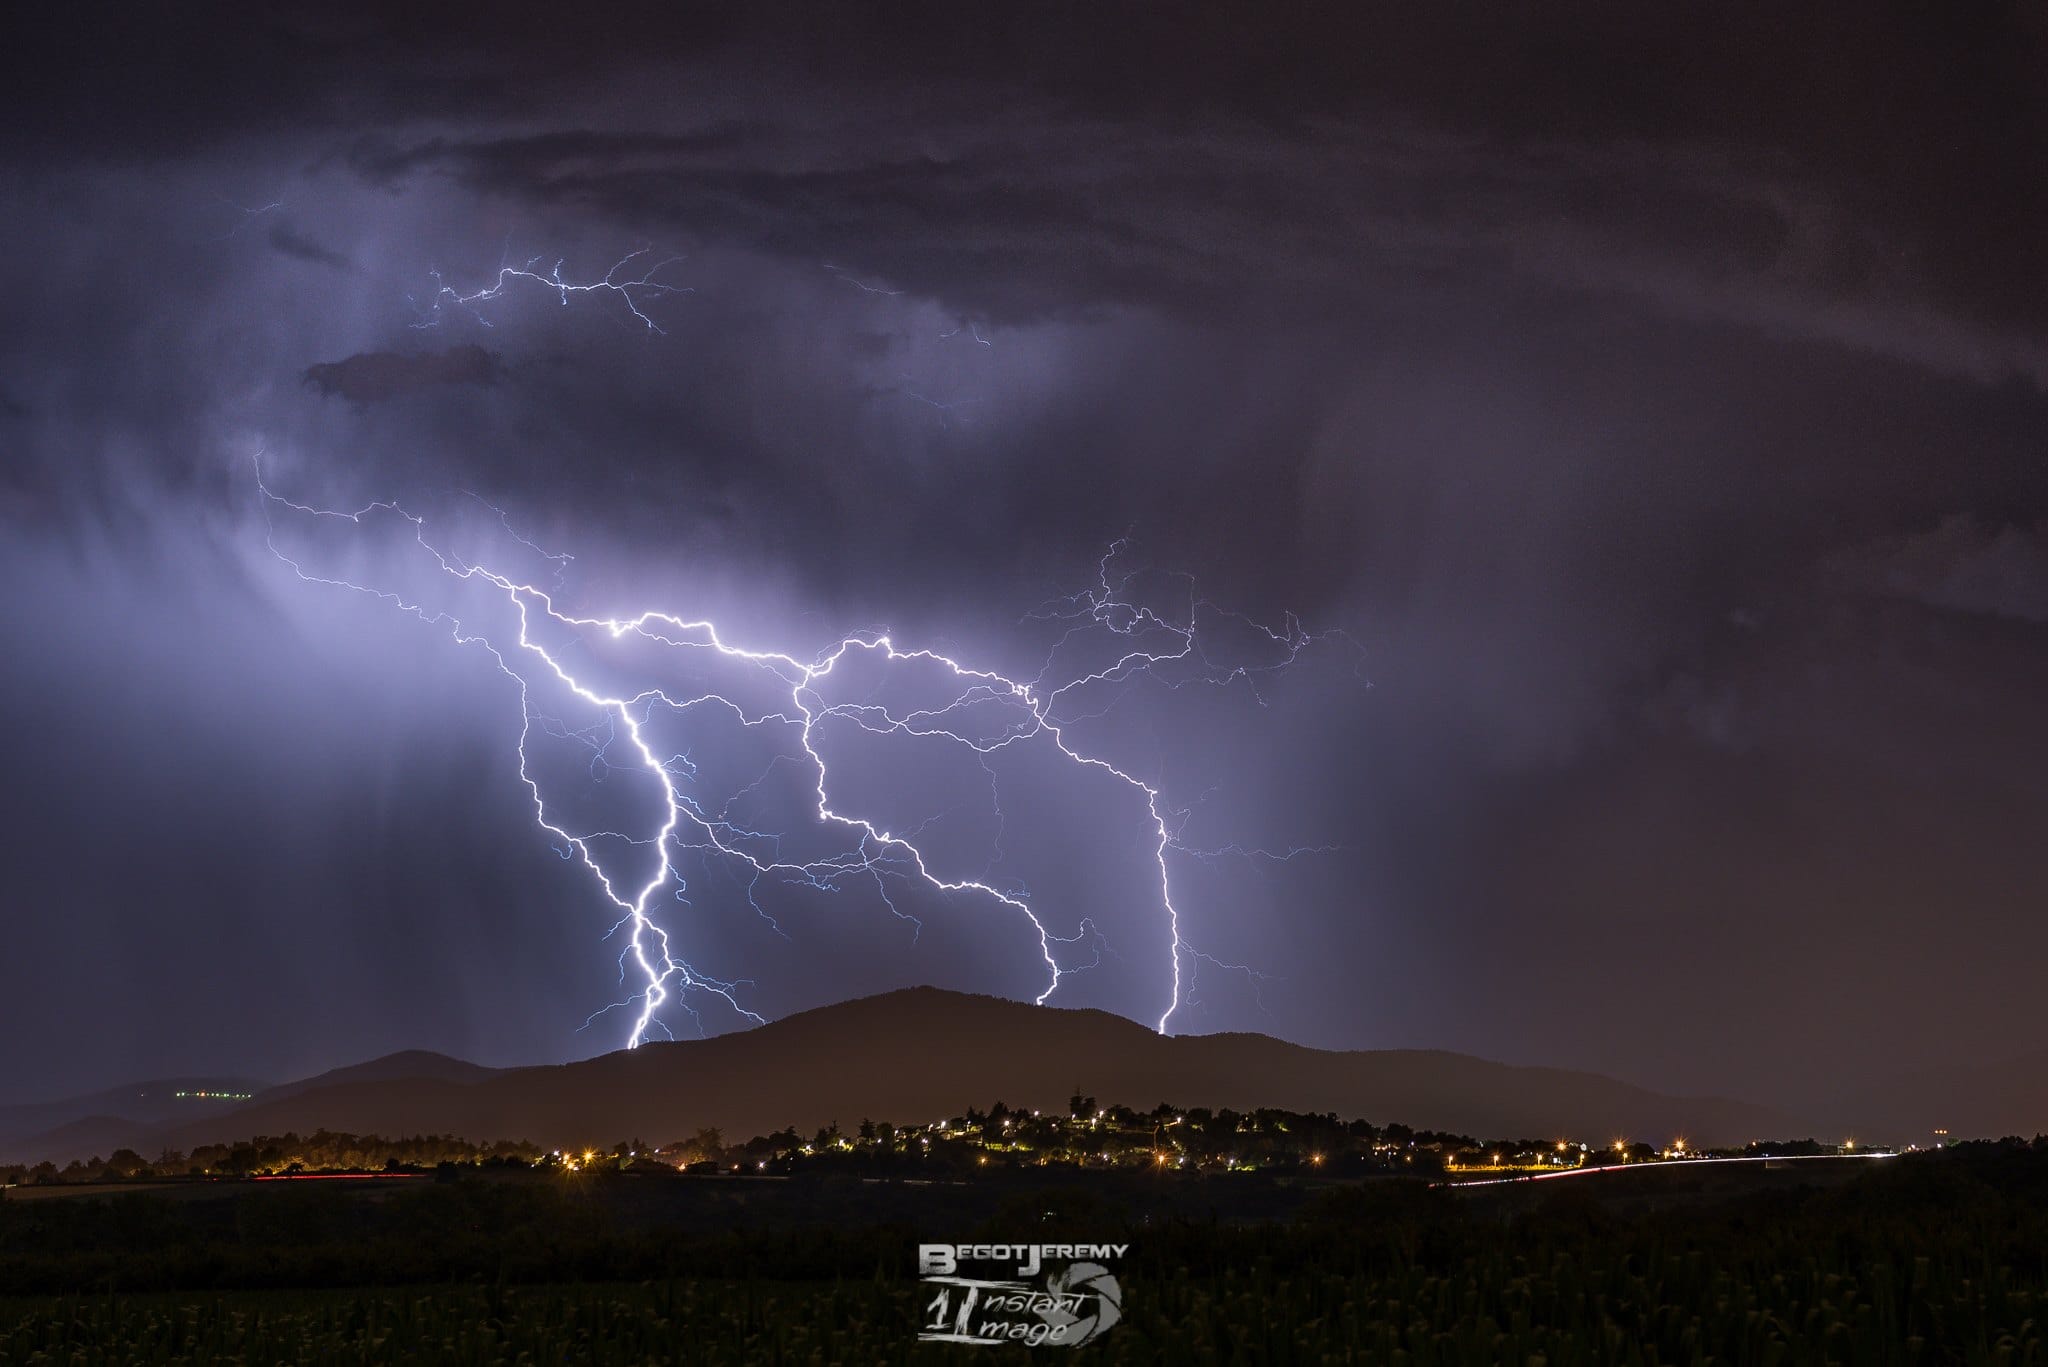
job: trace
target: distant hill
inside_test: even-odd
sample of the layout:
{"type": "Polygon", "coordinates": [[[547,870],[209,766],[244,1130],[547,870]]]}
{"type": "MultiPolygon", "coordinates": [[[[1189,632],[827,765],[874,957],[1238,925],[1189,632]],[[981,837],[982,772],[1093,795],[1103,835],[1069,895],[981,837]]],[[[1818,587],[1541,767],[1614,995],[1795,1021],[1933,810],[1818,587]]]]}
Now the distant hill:
{"type": "Polygon", "coordinates": [[[509,1070],[496,1069],[426,1050],[407,1050],[359,1064],[333,1069],[312,1077],[267,1088],[257,1093],[253,1099],[256,1104],[274,1102],[320,1088],[362,1082],[382,1082],[413,1078],[462,1083],[473,1083],[509,1070]]]}
{"type": "Polygon", "coordinates": [[[0,1144],[0,1161],[29,1163],[50,1159],[61,1164],[72,1159],[107,1158],[125,1147],[143,1155],[157,1129],[145,1123],[118,1117],[98,1115],[75,1119],[36,1134],[0,1144]]]}
{"type": "Polygon", "coordinates": [[[662,1144],[713,1125],[735,1140],[792,1126],[807,1132],[834,1121],[849,1127],[865,1117],[912,1124],[1003,1101],[1017,1107],[1063,1110],[1075,1088],[1108,1104],[1288,1108],[1497,1137],[1565,1134],[1717,1143],[1787,1135],[1801,1128],[1779,1112],[1737,1101],[1668,1097],[1591,1073],[1503,1065],[1441,1051],[1326,1052],[1252,1034],[1164,1037],[1133,1021],[1098,1011],[1041,1007],[921,987],[824,1007],[747,1031],[703,1041],[652,1044],[566,1065],[492,1072],[433,1055],[394,1056],[435,1060],[415,1074],[389,1059],[274,1090],[227,1114],[154,1128],[130,1147],[177,1147],[319,1128],[388,1134],[448,1133],[479,1141],[520,1138],[555,1148],[634,1139],[662,1144]]]}
{"type": "Polygon", "coordinates": [[[262,1091],[268,1084],[247,1079],[215,1076],[196,1076],[155,1079],[47,1102],[0,1105],[0,1156],[9,1153],[23,1140],[90,1119],[144,1128],[200,1114],[224,1112],[242,1103],[240,1099],[262,1091]]]}
{"type": "Polygon", "coordinates": [[[461,1083],[476,1082],[504,1071],[428,1051],[405,1051],[278,1086],[241,1079],[183,1078],[139,1083],[51,1103],[0,1107],[0,1162],[102,1157],[123,1146],[153,1155],[163,1147],[161,1131],[187,1123],[218,1124],[238,1137],[252,1132],[233,1119],[250,1106],[279,1102],[311,1090],[356,1083],[388,1084],[415,1078],[461,1083]]]}

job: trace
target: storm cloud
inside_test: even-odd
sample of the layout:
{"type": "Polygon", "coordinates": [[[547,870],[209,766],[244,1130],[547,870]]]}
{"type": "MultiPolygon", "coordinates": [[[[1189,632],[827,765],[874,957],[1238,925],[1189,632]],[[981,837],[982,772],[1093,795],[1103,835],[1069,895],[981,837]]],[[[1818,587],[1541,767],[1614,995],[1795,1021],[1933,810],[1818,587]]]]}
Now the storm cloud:
{"type": "MultiPolygon", "coordinates": [[[[0,130],[12,323],[0,340],[5,419],[6,617],[10,826],[33,837],[15,869],[4,1032],[67,1040],[11,1083],[26,1095],[184,1067],[282,1074],[410,1046],[520,1063],[613,1046],[616,985],[592,891],[535,833],[508,747],[518,708],[487,659],[384,604],[306,584],[273,556],[256,476],[308,504],[432,506],[463,539],[516,533],[563,556],[562,590],[593,611],[683,605],[795,649],[876,624],[1029,675],[1040,664],[1030,611],[1089,582],[1117,537],[1233,610],[1346,630],[1363,654],[1317,657],[1266,696],[1133,696],[1103,724],[1187,812],[1191,845],[1332,846],[1312,859],[1192,861],[1185,910],[1202,950],[1185,1028],[1265,1029],[1318,1044],[1434,1046],[1761,1095],[2042,1038],[2019,1005],[2048,941],[2023,892],[2042,878],[2041,528],[2048,525],[2048,191],[2044,31],[2034,11],[1992,4],[1733,19],[1719,7],[1412,5],[1262,20],[1228,9],[638,7],[599,22],[469,22],[451,10],[258,8],[214,29],[162,11],[64,14],[19,50],[0,130]],[[672,294],[565,293],[528,278],[460,309],[512,266],[592,284],[627,260],[657,262],[672,294]],[[1913,1003],[1922,1014],[1881,1058],[1866,1044],[1913,1003]],[[152,815],[106,858],[112,807],[152,815]]],[[[968,932],[911,951],[885,913],[810,907],[785,943],[727,886],[706,887],[692,932],[772,1013],[906,980],[1018,991],[968,932]]]]}
{"type": "Polygon", "coordinates": [[[313,365],[305,371],[305,381],[320,392],[363,403],[383,400],[428,386],[460,384],[493,384],[500,378],[502,369],[498,357],[477,345],[461,345],[439,352],[362,352],[340,361],[313,365]]]}

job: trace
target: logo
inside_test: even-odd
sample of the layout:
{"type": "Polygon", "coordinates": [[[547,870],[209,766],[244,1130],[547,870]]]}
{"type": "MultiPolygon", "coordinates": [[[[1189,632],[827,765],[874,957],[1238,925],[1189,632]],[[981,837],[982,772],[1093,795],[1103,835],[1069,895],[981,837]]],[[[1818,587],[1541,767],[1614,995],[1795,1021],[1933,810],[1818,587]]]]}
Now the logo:
{"type": "Polygon", "coordinates": [[[1017,1342],[1033,1346],[1075,1347],[1105,1334],[1121,1317],[1121,1287],[1107,1265],[1125,1254],[1128,1244],[920,1244],[917,1269],[926,1295],[918,1341],[981,1344],[1017,1342]]]}

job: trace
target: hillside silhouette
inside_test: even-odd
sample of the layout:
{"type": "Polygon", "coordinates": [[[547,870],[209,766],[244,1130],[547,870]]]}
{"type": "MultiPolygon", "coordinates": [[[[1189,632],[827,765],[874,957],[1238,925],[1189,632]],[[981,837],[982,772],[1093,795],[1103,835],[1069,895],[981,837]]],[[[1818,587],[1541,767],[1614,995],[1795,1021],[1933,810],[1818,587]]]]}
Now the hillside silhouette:
{"type": "Polygon", "coordinates": [[[269,1091],[230,1112],[122,1131],[99,1125],[41,1137],[34,1158],[73,1158],[82,1130],[104,1151],[116,1138],[141,1152],[319,1129],[392,1135],[445,1133],[476,1141],[516,1139],[564,1149],[636,1138],[660,1144],[711,1126],[736,1139],[792,1127],[802,1131],[871,1118],[920,1124],[1002,1100],[1015,1107],[1064,1111],[1073,1092],[1133,1106],[1277,1107],[1488,1136],[1625,1136],[1659,1143],[1683,1135],[1695,1144],[1735,1143],[1792,1133],[1796,1123],[1769,1108],[1724,1099],[1669,1097],[1592,1073],[1503,1065],[1444,1051],[1324,1051],[1249,1033],[1168,1037],[1105,1011],[1050,1008],[927,987],[819,1007],[748,1031],[701,1041],[657,1043],[564,1065],[492,1071],[427,1053],[397,1055],[269,1091]]]}
{"type": "Polygon", "coordinates": [[[52,1140],[53,1134],[64,1133],[64,1144],[79,1143],[88,1147],[102,1134],[128,1134],[197,1114],[226,1113],[238,1104],[213,1094],[260,1094],[267,1084],[245,1078],[216,1076],[185,1076],[147,1080],[48,1101],[0,1105],[0,1154],[52,1140]]]}
{"type": "Polygon", "coordinates": [[[383,1082],[407,1080],[435,1080],[459,1083],[473,1083],[511,1070],[493,1068],[427,1050],[406,1050],[359,1064],[332,1069],[308,1078],[265,1088],[252,1098],[252,1104],[267,1104],[323,1088],[365,1082],[383,1082]]]}

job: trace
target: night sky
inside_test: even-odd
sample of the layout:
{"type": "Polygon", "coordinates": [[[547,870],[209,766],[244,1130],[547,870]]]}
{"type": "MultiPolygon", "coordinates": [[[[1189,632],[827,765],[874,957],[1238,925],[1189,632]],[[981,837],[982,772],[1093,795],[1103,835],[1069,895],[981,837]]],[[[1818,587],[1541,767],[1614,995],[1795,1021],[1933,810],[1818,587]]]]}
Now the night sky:
{"type": "MultiPolygon", "coordinates": [[[[463,547],[572,554],[523,566],[580,612],[709,615],[736,641],[806,657],[867,629],[1030,678],[1050,648],[1039,605],[1090,586],[1112,542],[1161,605],[1194,581],[1218,607],[1333,635],[1254,683],[1142,680],[1099,693],[1076,734],[1160,788],[1193,848],[1329,848],[1290,860],[1168,854],[1194,960],[1177,1030],[1254,1029],[1325,1047],[1421,1046],[1604,1071],[1656,1087],[1795,1101],[1910,1068],[2041,1049],[2048,870],[2048,22],[2022,3],[1728,8],[1573,2],[1535,6],[490,7],[487,19],[435,7],[76,7],[10,45],[0,103],[0,701],[2,1100],[31,1099],[183,1070],[283,1078],[414,1046],[501,1064],[581,1058],[624,1042],[614,941],[597,887],[537,826],[515,766],[520,697],[483,652],[378,601],[300,579],[270,551],[257,475],[294,502],[348,509],[397,498],[463,547]],[[561,295],[528,280],[464,308],[508,263],[588,284],[643,247],[669,293],[561,295]]],[[[904,824],[928,817],[947,860],[1017,880],[1063,936],[1090,917],[1111,951],[1053,999],[1153,1020],[1164,989],[1142,811],[1085,778],[1024,765],[992,830],[982,774],[846,751],[846,794],[904,824]]],[[[867,886],[769,891],[702,866],[661,913],[690,959],[765,1017],[918,981],[1029,998],[1042,988],[1015,917],[983,898],[909,898],[919,936],[867,886]]],[[[423,573],[387,524],[302,541],[324,569],[413,591],[423,573]]],[[[680,741],[721,803],[752,775],[727,728],[680,741]]],[[[630,773],[591,789],[558,763],[553,790],[631,821],[630,773]]],[[[679,1036],[745,1023],[702,996],[663,1017],[679,1036]]],[[[1217,669],[1266,658],[1223,623],[1217,669]]]]}

